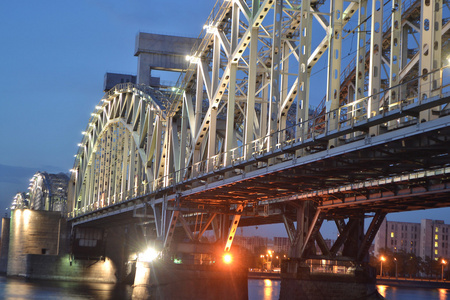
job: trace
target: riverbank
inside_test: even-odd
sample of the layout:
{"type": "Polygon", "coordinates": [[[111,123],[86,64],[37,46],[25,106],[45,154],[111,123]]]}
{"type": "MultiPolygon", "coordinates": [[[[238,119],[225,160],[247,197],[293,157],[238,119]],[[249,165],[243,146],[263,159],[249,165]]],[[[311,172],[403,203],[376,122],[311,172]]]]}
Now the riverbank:
{"type": "Polygon", "coordinates": [[[248,274],[248,279],[266,279],[277,280],[281,280],[281,277],[279,272],[261,272],[249,271],[248,274]]]}
{"type": "MultiPolygon", "coordinates": [[[[399,287],[412,288],[430,288],[435,289],[437,288],[450,289],[450,281],[443,281],[432,279],[425,279],[419,278],[415,279],[398,277],[400,278],[390,277],[386,277],[380,278],[378,275],[376,283],[378,285],[383,285],[399,287]]],[[[248,271],[248,279],[260,279],[281,280],[280,273],[276,272],[260,272],[248,271]]]]}
{"type": "Polygon", "coordinates": [[[450,289],[450,282],[430,279],[423,279],[419,278],[417,279],[405,278],[385,277],[381,278],[377,275],[377,282],[376,280],[377,285],[384,285],[401,287],[416,288],[439,288],[450,289]]]}

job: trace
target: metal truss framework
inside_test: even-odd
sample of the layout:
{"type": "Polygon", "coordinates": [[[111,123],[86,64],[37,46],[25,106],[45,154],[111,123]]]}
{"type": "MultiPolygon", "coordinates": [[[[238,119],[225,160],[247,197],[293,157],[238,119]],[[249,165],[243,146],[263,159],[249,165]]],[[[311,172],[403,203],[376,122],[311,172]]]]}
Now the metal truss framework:
{"type": "Polygon", "coordinates": [[[29,208],[35,210],[60,211],[62,215],[68,213],[67,204],[67,188],[69,179],[67,175],[63,173],[55,174],[49,174],[45,172],[36,172],[30,180],[28,191],[25,195],[25,198],[19,197],[22,199],[15,199],[12,206],[16,208],[29,208]]]}
{"type": "MultiPolygon", "coordinates": [[[[242,212],[247,206],[257,211],[263,209],[258,203],[283,195],[283,189],[260,189],[234,197],[185,196],[185,190],[206,189],[226,182],[229,190],[233,188],[231,182],[245,178],[246,174],[268,170],[276,176],[276,166],[290,160],[307,158],[362,139],[368,139],[415,124],[431,121],[445,115],[448,108],[449,71],[445,61],[449,46],[450,26],[442,17],[449,11],[448,3],[441,0],[393,1],[390,8],[379,0],[346,2],[342,0],[318,1],[234,0],[221,2],[207,21],[198,43],[188,57],[190,64],[178,86],[169,94],[130,84],[118,85],[106,95],[93,114],[78,152],[72,172],[70,195],[73,209],[70,215],[74,218],[114,206],[141,205],[145,202],[152,208],[157,235],[168,248],[178,221],[191,240],[199,239],[210,225],[229,251],[242,212]],[[320,60],[327,63],[325,97],[312,115],[310,109],[313,76],[320,60]],[[343,69],[344,52],[355,47],[354,59],[343,69]],[[198,217],[207,220],[198,223],[198,217]],[[387,17],[383,9],[391,12],[387,17]]],[[[323,217],[304,213],[305,219],[295,235],[290,220],[284,219],[293,244],[298,244],[295,256],[305,252],[308,240],[312,237],[321,243],[315,223],[323,217]]],[[[362,250],[372,237],[370,231],[362,244],[362,250]]],[[[339,181],[323,180],[333,188],[339,181]]],[[[357,176],[362,181],[371,177],[357,176]]],[[[362,251],[353,257],[363,257],[362,251]]]]}

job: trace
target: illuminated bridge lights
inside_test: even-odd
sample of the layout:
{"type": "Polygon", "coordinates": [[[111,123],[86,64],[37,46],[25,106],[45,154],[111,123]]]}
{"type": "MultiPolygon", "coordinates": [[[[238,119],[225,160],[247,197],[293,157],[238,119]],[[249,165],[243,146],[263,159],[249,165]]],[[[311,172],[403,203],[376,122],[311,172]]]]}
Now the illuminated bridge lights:
{"type": "Polygon", "coordinates": [[[223,262],[226,264],[231,264],[233,260],[233,259],[230,253],[227,253],[223,255],[223,262]]]}

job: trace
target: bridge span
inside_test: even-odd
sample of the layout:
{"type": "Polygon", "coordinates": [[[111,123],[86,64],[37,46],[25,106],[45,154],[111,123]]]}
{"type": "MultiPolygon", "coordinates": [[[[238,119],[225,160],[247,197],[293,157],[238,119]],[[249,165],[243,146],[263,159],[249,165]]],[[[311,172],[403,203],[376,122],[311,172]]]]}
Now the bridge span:
{"type": "Polygon", "coordinates": [[[369,1],[318,0],[288,1],[277,0],[243,1],[218,1],[190,53],[186,57],[189,66],[182,72],[177,87],[163,88],[150,87],[144,82],[119,84],[107,92],[92,114],[77,152],[69,187],[69,217],[74,228],[97,227],[131,223],[141,225],[146,238],[156,241],[163,256],[187,247],[181,240],[197,245],[205,232],[210,229],[225,252],[229,252],[238,226],[277,223],[284,223],[291,242],[290,259],[283,271],[289,274],[297,273],[306,259],[351,260],[358,266],[367,261],[368,250],[386,213],[450,206],[450,55],[450,3],[441,0],[369,1]],[[334,220],[341,235],[329,249],[319,232],[323,220],[334,220]],[[317,63],[325,60],[326,70],[321,71],[317,63]],[[365,230],[364,221],[369,216],[370,226],[365,230]],[[321,250],[321,255],[315,254],[315,243],[321,250]],[[316,96],[318,91],[326,95],[322,100],[316,96]]]}

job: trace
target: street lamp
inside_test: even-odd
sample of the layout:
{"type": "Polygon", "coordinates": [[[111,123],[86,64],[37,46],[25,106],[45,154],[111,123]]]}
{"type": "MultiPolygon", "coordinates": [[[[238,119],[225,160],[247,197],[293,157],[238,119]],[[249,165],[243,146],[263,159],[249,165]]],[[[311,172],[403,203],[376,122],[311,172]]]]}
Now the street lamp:
{"type": "Polygon", "coordinates": [[[397,266],[397,258],[394,258],[395,265],[395,269],[396,279],[398,279],[397,266]]]}
{"type": "Polygon", "coordinates": [[[448,264],[447,263],[447,261],[443,259],[441,261],[442,266],[441,277],[442,282],[444,279],[444,265],[448,264]]]}
{"type": "Polygon", "coordinates": [[[268,254],[265,256],[267,256],[268,264],[268,270],[272,271],[272,262],[273,264],[272,257],[272,253],[274,253],[270,250],[267,251],[268,254]]]}
{"type": "Polygon", "coordinates": [[[387,259],[383,256],[382,255],[380,259],[381,263],[380,272],[380,277],[382,277],[383,262],[387,259]]]}

